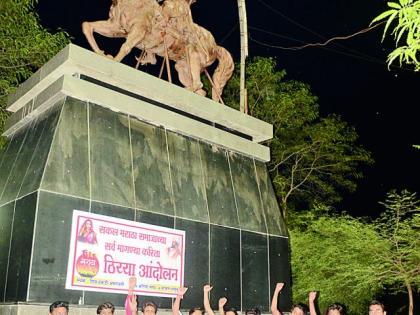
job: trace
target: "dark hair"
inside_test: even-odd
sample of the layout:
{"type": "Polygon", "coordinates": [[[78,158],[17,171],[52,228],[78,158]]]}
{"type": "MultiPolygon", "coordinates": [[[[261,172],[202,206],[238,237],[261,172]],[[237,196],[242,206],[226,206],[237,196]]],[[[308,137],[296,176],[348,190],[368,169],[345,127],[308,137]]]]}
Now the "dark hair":
{"type": "Polygon", "coordinates": [[[100,304],[97,309],[97,314],[100,314],[101,311],[107,309],[111,309],[112,313],[113,314],[115,310],[115,309],[114,305],[110,302],[107,302],[100,304]]]}
{"type": "Polygon", "coordinates": [[[69,303],[65,301],[56,301],[52,303],[49,307],[49,312],[52,313],[54,309],[61,307],[64,307],[67,311],[68,313],[69,309],[69,303]]]}
{"type": "Polygon", "coordinates": [[[226,308],[225,313],[230,312],[232,312],[236,315],[238,315],[238,313],[236,309],[237,308],[232,308],[234,307],[227,309],[226,308]]]}
{"type": "Polygon", "coordinates": [[[385,308],[385,306],[381,301],[377,300],[372,300],[369,305],[369,307],[373,305],[377,305],[381,306],[382,310],[383,311],[387,310],[385,308]]]}
{"type": "Polygon", "coordinates": [[[155,311],[156,314],[158,310],[157,304],[152,301],[146,301],[142,303],[141,311],[144,312],[144,311],[147,306],[151,306],[154,307],[155,311]]]}
{"type": "Polygon", "coordinates": [[[329,311],[332,310],[338,310],[340,314],[341,315],[346,315],[346,307],[343,305],[339,303],[335,303],[330,305],[329,305],[327,309],[326,310],[325,315],[328,315],[329,311]]]}
{"type": "Polygon", "coordinates": [[[292,310],[296,308],[300,309],[305,315],[308,311],[308,307],[305,304],[300,303],[292,305],[291,310],[292,311],[294,311],[292,310]]]}
{"type": "Polygon", "coordinates": [[[194,307],[189,310],[189,315],[193,314],[195,311],[200,311],[203,315],[205,312],[205,311],[203,307],[194,307]]]}
{"type": "Polygon", "coordinates": [[[253,309],[248,309],[245,311],[245,315],[261,315],[261,313],[260,309],[256,308],[251,308],[253,309]]]}

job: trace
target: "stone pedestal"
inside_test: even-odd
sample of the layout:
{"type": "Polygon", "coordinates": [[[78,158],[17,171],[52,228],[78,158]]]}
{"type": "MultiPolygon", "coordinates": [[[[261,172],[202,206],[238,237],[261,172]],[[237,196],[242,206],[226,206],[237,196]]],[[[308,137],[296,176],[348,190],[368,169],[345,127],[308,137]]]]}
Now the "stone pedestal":
{"type": "MultiPolygon", "coordinates": [[[[218,297],[228,296],[229,306],[243,310],[256,306],[265,311],[269,311],[270,298],[276,282],[287,282],[279,307],[286,310],[290,303],[290,269],[287,231],[280,213],[265,164],[269,159],[269,149],[259,143],[273,137],[271,125],[156,78],[73,45],[69,45],[23,84],[10,99],[8,109],[14,112],[7,123],[5,134],[10,140],[0,154],[0,284],[0,314],[22,314],[27,307],[34,307],[30,314],[46,314],[48,304],[55,300],[66,300],[73,304],[84,303],[70,313],[75,314],[84,307],[95,307],[106,300],[122,307],[125,296],[65,289],[72,209],[77,209],[186,231],[185,285],[191,288],[182,303],[183,309],[202,304],[202,285],[212,283],[212,304],[216,308],[218,297]]],[[[170,309],[171,299],[156,298],[159,308],[170,309]]]]}

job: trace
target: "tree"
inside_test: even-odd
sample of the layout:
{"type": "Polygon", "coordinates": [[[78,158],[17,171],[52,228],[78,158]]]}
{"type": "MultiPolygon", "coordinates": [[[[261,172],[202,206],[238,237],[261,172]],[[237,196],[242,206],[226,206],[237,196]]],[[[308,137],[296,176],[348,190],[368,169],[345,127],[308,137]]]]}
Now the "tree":
{"type": "Polygon", "coordinates": [[[357,219],[347,215],[332,215],[325,206],[316,206],[310,211],[291,214],[290,232],[292,260],[291,260],[293,280],[293,301],[307,301],[308,291],[320,291],[320,295],[318,300],[320,308],[323,312],[330,303],[339,302],[348,305],[348,314],[353,315],[366,313],[367,307],[371,299],[381,292],[383,285],[378,279],[375,270],[379,270],[381,263],[377,258],[377,251],[385,251],[386,243],[378,234],[374,226],[361,219],[357,219]]]}
{"type": "Polygon", "coordinates": [[[409,315],[414,315],[414,305],[413,290],[420,289],[420,200],[417,199],[415,193],[411,193],[405,190],[400,193],[393,191],[387,194],[387,199],[382,203],[385,207],[385,211],[375,223],[376,223],[378,233],[387,244],[385,250],[378,252],[378,256],[381,263],[378,270],[378,279],[385,284],[393,288],[395,293],[402,291],[407,292],[409,303],[408,311],[409,315]]]}
{"type": "Polygon", "coordinates": [[[396,23],[391,33],[394,37],[397,48],[388,55],[388,67],[396,60],[399,60],[400,65],[404,64],[413,65],[416,71],[420,71],[420,61],[417,59],[420,52],[420,0],[399,0],[387,2],[387,4],[390,9],[382,13],[373,20],[371,24],[381,21],[386,21],[385,27],[382,39],[383,41],[392,23],[396,23]],[[398,47],[401,41],[405,43],[398,47]]]}
{"type": "Polygon", "coordinates": [[[413,293],[420,288],[420,200],[416,199],[416,194],[405,191],[398,193],[391,191],[383,203],[385,210],[379,219],[372,222],[365,219],[357,219],[347,215],[333,215],[328,207],[316,205],[312,210],[303,212],[292,212],[289,221],[292,259],[293,295],[295,300],[306,300],[309,291],[320,291],[320,309],[325,309],[328,304],[338,301],[349,306],[349,314],[359,314],[364,313],[370,300],[378,295],[388,292],[395,294],[402,292],[406,293],[408,297],[408,315],[414,315],[414,300],[413,293]]]}
{"type": "Polygon", "coordinates": [[[6,103],[7,95],[13,92],[19,84],[25,80],[34,72],[53,56],[68,43],[69,39],[68,35],[64,32],[60,31],[54,34],[50,33],[40,25],[38,17],[34,10],[35,0],[1,0],[0,3],[0,107],[0,132],[2,132],[5,120],[8,115],[5,109],[6,103]]]}
{"type": "MultiPolygon", "coordinates": [[[[317,102],[317,97],[312,94],[308,85],[301,82],[284,80],[286,74],[284,70],[277,72],[275,59],[258,57],[248,63],[247,70],[248,110],[250,115],[274,125],[274,136],[270,143],[272,161],[268,164],[284,218],[288,210],[298,204],[311,204],[320,200],[327,204],[331,204],[340,200],[340,189],[352,191],[357,187],[354,180],[363,176],[358,169],[360,164],[372,162],[370,154],[357,144],[357,135],[354,129],[334,114],[321,119],[317,102]]],[[[227,105],[238,109],[239,77],[238,68],[225,89],[224,98],[227,105]]]]}

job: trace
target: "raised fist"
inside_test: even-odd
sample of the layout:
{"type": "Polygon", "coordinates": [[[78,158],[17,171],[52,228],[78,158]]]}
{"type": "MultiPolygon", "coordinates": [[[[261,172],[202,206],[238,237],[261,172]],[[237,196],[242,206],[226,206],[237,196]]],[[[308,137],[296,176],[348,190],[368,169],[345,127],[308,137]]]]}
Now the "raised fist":
{"type": "Polygon", "coordinates": [[[207,293],[211,291],[213,287],[208,284],[203,287],[203,291],[207,293]]]}
{"type": "Polygon", "coordinates": [[[218,304],[219,308],[223,308],[227,302],[227,298],[225,297],[223,297],[219,299],[218,304]]]}

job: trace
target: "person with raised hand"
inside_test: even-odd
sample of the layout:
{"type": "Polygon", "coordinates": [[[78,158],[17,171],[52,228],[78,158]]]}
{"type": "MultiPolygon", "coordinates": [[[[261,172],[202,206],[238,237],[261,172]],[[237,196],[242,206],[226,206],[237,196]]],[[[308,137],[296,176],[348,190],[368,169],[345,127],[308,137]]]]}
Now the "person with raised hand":
{"type": "Polygon", "coordinates": [[[219,314],[222,315],[238,315],[237,310],[234,308],[230,308],[225,310],[225,306],[227,302],[228,301],[226,297],[221,297],[218,302],[219,314]]]}
{"type": "Polygon", "coordinates": [[[206,311],[208,315],[214,315],[214,313],[211,307],[209,299],[209,294],[213,287],[208,284],[206,284],[203,288],[203,301],[205,313],[206,311]]]}
{"type": "MultiPolygon", "coordinates": [[[[173,315],[180,315],[180,307],[181,299],[183,299],[184,294],[187,292],[188,288],[184,287],[180,287],[178,290],[177,295],[172,306],[172,311],[173,315]]],[[[204,311],[203,307],[194,307],[189,310],[189,315],[204,315],[204,311]]]]}
{"type": "MultiPolygon", "coordinates": [[[[333,303],[328,306],[325,312],[325,315],[346,315],[346,310],[345,306],[339,303],[333,303]]],[[[317,296],[317,292],[313,291],[309,293],[309,305],[310,315],[317,315],[315,305],[315,301],[317,296]]]]}
{"type": "Polygon", "coordinates": [[[183,299],[184,294],[187,292],[188,288],[184,287],[180,287],[179,289],[178,287],[177,295],[173,303],[172,307],[172,311],[173,315],[180,315],[180,307],[181,299],[183,299]]]}
{"type": "MultiPolygon", "coordinates": [[[[212,289],[213,287],[208,284],[203,287],[204,299],[203,297],[204,304],[204,308],[208,315],[215,315],[215,314],[210,305],[209,297],[209,293],[212,289]]],[[[226,297],[221,297],[218,302],[218,306],[219,312],[220,315],[238,315],[238,314],[235,308],[230,308],[225,310],[225,306],[228,300],[226,297]]]]}
{"type": "Polygon", "coordinates": [[[136,277],[132,276],[134,277],[130,277],[128,282],[129,286],[128,289],[128,293],[125,302],[125,314],[128,315],[136,315],[137,313],[137,297],[134,292],[134,290],[136,286],[137,281],[136,277]]]}
{"type": "MultiPolygon", "coordinates": [[[[271,303],[271,311],[272,315],[282,315],[282,313],[278,308],[278,300],[282,290],[284,286],[284,283],[277,283],[274,291],[271,303]]],[[[291,311],[291,315],[305,315],[307,311],[307,308],[305,304],[299,303],[300,304],[296,304],[292,305],[291,311]]]]}

